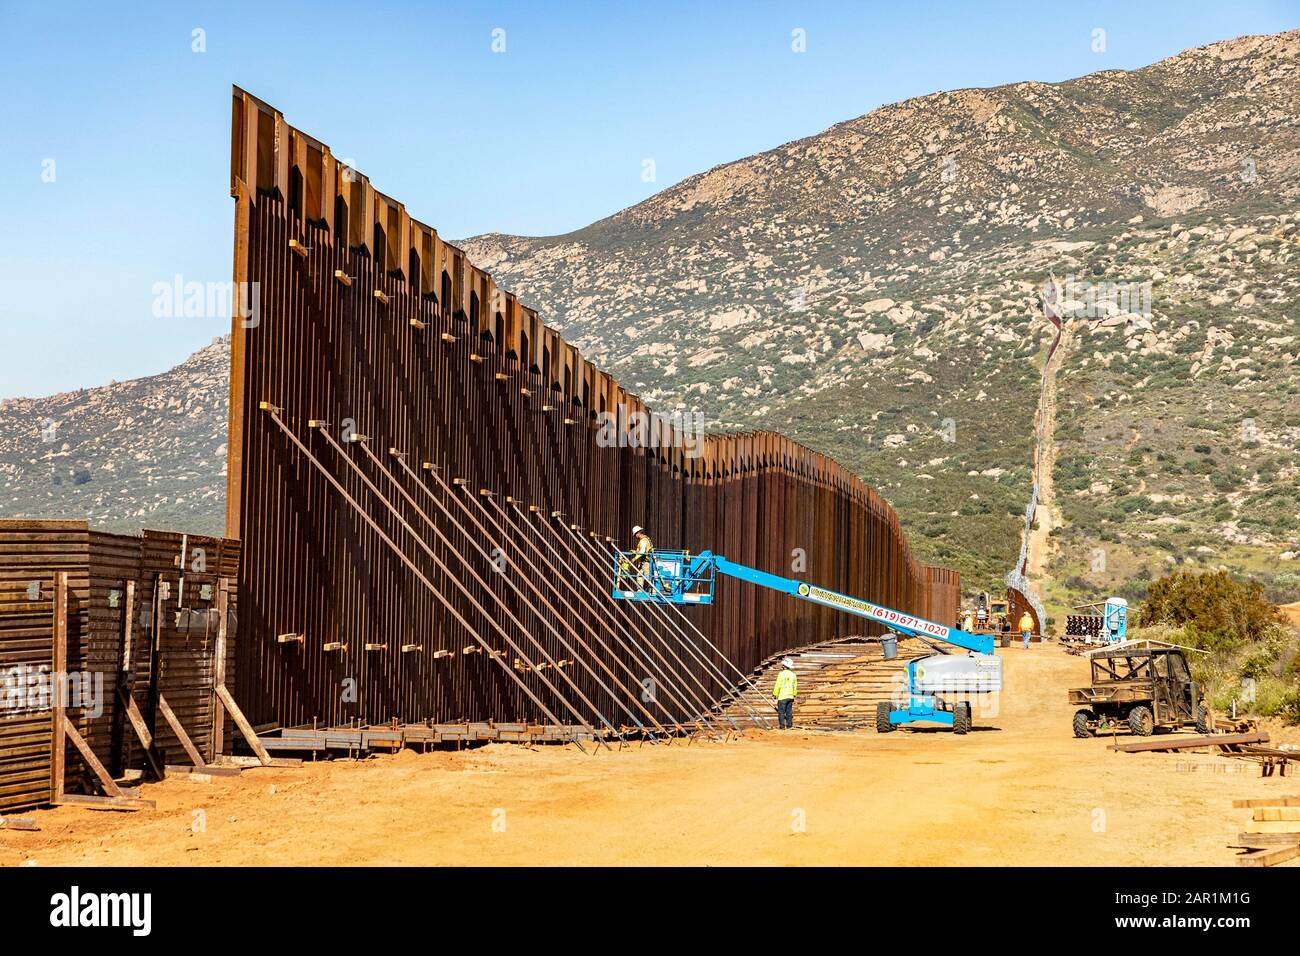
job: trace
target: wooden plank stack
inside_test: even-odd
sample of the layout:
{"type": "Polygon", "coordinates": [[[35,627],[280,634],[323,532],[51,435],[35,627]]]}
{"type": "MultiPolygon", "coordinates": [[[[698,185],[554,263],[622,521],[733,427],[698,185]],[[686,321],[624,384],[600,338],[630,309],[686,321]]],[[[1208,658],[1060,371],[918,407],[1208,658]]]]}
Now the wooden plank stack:
{"type": "Polygon", "coordinates": [[[775,656],[758,667],[754,676],[755,686],[725,700],[720,712],[742,726],[756,724],[752,711],[761,719],[775,720],[771,690],[783,658],[790,655],[799,683],[799,691],[794,710],[796,727],[847,730],[874,726],[877,703],[883,701],[898,702],[900,691],[906,687],[906,662],[924,650],[920,642],[904,639],[899,642],[899,657],[884,661],[879,641],[860,638],[849,638],[775,656]]]}
{"type": "Polygon", "coordinates": [[[1275,796],[1275,797],[1235,800],[1233,804],[1234,808],[1252,810],[1252,830],[1239,833],[1236,845],[1247,850],[1236,859],[1239,866],[1256,867],[1269,867],[1300,857],[1300,796],[1275,796]]]}

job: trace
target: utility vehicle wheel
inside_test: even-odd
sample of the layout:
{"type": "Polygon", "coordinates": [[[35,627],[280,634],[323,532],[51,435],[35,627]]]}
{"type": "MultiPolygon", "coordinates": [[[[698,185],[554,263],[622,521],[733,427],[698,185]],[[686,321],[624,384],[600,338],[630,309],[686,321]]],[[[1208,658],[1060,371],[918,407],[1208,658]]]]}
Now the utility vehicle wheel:
{"type": "Polygon", "coordinates": [[[1211,721],[1208,707],[1204,704],[1199,704],[1196,710],[1195,728],[1199,734],[1206,735],[1211,734],[1211,721]]]}
{"type": "Polygon", "coordinates": [[[1154,731],[1154,717],[1150,708],[1143,705],[1137,705],[1128,713],[1128,724],[1132,734],[1140,736],[1151,736],[1154,731]]]}
{"type": "Polygon", "coordinates": [[[969,733],[971,726],[971,706],[969,702],[962,701],[956,704],[954,708],[954,718],[953,727],[955,734],[962,735],[969,733]]]}
{"type": "Polygon", "coordinates": [[[1085,709],[1081,709],[1074,714],[1073,721],[1073,733],[1076,738],[1089,738],[1094,735],[1092,730],[1090,724],[1095,721],[1095,717],[1091,711],[1085,709]]]}
{"type": "Polygon", "coordinates": [[[895,727],[890,721],[890,715],[892,708],[889,702],[880,702],[877,704],[876,717],[876,729],[878,733],[886,733],[894,731],[895,727]]]}

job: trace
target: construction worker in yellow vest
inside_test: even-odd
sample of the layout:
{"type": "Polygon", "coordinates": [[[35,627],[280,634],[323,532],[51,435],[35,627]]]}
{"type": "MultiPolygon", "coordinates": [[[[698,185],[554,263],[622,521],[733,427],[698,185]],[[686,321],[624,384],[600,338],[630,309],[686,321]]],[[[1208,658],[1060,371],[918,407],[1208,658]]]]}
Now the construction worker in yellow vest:
{"type": "Polygon", "coordinates": [[[788,657],[782,660],[782,670],[778,673],[773,690],[773,696],[776,702],[779,729],[793,729],[793,706],[797,693],[797,677],[793,669],[793,660],[788,657]]]}
{"type": "Polygon", "coordinates": [[[1032,616],[1026,611],[1022,615],[1019,621],[1019,629],[1022,634],[1024,648],[1028,649],[1034,625],[1032,616]]]}
{"type": "Polygon", "coordinates": [[[634,555],[632,559],[632,567],[636,572],[637,588],[644,591],[650,582],[653,559],[654,547],[651,539],[642,527],[638,525],[633,527],[633,533],[635,540],[634,555]]]}
{"type": "Polygon", "coordinates": [[[971,611],[967,610],[963,618],[961,629],[966,632],[969,633],[973,632],[974,626],[974,619],[971,611]]]}

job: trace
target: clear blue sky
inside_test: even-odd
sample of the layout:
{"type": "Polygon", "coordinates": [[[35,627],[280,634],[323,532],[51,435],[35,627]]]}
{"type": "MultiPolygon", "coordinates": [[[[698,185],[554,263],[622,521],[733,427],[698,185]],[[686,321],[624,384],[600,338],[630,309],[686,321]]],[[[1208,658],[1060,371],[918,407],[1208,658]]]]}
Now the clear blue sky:
{"type": "Polygon", "coordinates": [[[163,319],[153,316],[154,285],[180,274],[188,281],[221,282],[231,277],[232,202],[228,196],[230,84],[236,83],[281,109],[289,122],[317,136],[442,234],[457,238],[487,231],[550,235],[582,227],[696,172],[818,131],[889,102],[936,91],[1033,79],[1053,82],[1101,69],[1139,67],[1192,46],[1250,33],[1271,33],[1300,26],[1300,0],[1070,3],[759,2],[455,3],[69,3],[0,1],[0,207],[4,210],[0,241],[0,397],[40,395],[163,371],[229,328],[221,317],[163,319]],[[806,53],[791,50],[794,29],[806,31],[806,53]],[[656,161],[657,182],[641,180],[645,158],[656,161]],[[192,52],[194,29],[203,29],[207,52],[192,52]],[[505,30],[505,53],[491,50],[496,28],[505,30]],[[1105,52],[1093,52],[1095,28],[1105,29],[1105,52]]]}

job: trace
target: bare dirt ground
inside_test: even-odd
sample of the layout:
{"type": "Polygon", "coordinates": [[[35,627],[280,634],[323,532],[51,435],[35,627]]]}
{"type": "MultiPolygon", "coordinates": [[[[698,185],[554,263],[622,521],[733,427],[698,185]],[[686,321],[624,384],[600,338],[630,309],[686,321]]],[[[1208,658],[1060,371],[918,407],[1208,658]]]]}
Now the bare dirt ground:
{"type": "Polygon", "coordinates": [[[1300,601],[1280,606],[1279,609],[1286,619],[1295,627],[1300,628],[1300,601]]]}
{"type": "Polygon", "coordinates": [[[1106,740],[1074,740],[1065,688],[1085,681],[1086,662],[1049,645],[1004,650],[1006,683],[998,715],[976,719],[984,727],[963,738],[947,732],[761,732],[728,744],[673,744],[585,756],[569,746],[535,749],[499,743],[473,751],[324,762],[292,770],[262,769],[201,784],[177,778],[143,787],[158,807],[130,815],[64,807],[32,813],[42,832],[0,831],[0,863],[48,865],[568,864],[693,865],[873,864],[1234,865],[1234,836],[1247,826],[1249,811],[1231,809],[1231,799],[1300,792],[1300,780],[1261,777],[1251,763],[1247,773],[1188,772],[1188,764],[1238,765],[1224,757],[1109,753],[1106,740]]]}

